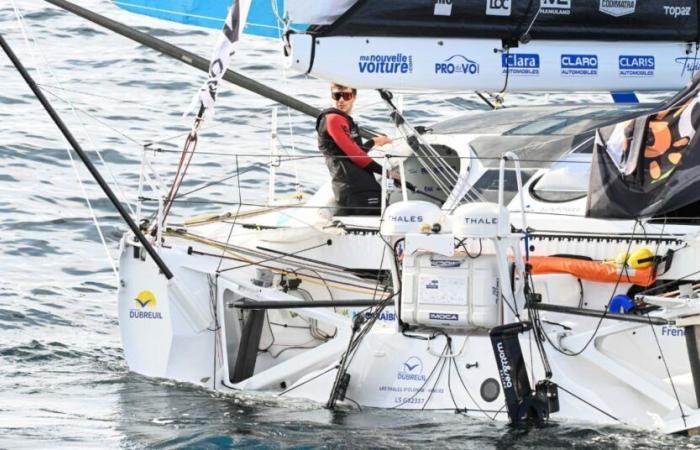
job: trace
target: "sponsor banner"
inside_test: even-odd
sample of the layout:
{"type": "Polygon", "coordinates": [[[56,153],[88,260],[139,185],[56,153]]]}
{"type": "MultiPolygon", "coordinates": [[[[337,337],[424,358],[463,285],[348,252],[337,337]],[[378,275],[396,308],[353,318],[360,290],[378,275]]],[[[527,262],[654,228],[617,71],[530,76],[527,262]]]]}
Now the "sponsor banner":
{"type": "Polygon", "coordinates": [[[434,15],[439,16],[451,16],[452,12],[452,0],[436,0],[434,7],[434,15]]]}
{"type": "Polygon", "coordinates": [[[664,325],[662,328],[661,335],[663,336],[680,337],[684,337],[685,335],[685,329],[682,327],[664,325]]]}
{"type": "Polygon", "coordinates": [[[686,17],[691,15],[691,10],[692,10],[691,6],[669,6],[663,5],[664,15],[671,16],[675,19],[679,17],[686,17]]]}
{"type": "Polygon", "coordinates": [[[359,72],[363,74],[407,74],[413,72],[413,56],[401,53],[383,54],[363,55],[359,56],[358,65],[359,72]]]}
{"type": "Polygon", "coordinates": [[[511,76],[515,75],[536,76],[540,74],[540,55],[532,53],[503,53],[501,57],[502,73],[511,76]]]}
{"type": "Polygon", "coordinates": [[[162,314],[158,309],[157,311],[158,304],[157,299],[151,290],[142,290],[134,299],[134,307],[129,310],[129,319],[154,319],[159,320],[163,319],[162,314]]]}
{"type": "Polygon", "coordinates": [[[634,13],[636,8],[636,0],[600,0],[600,4],[599,8],[600,12],[616,17],[620,17],[634,13]]]}
{"type": "Polygon", "coordinates": [[[563,15],[571,15],[571,0],[541,0],[540,9],[540,14],[563,15]]]}
{"type": "Polygon", "coordinates": [[[700,69],[700,57],[693,57],[687,56],[685,57],[681,57],[675,58],[675,63],[682,65],[681,77],[687,76],[691,76],[700,69]]]}
{"type": "Polygon", "coordinates": [[[623,77],[650,77],[654,76],[655,68],[655,57],[650,55],[619,55],[618,62],[619,75],[623,77]]]}
{"type": "Polygon", "coordinates": [[[456,54],[458,55],[454,55],[442,62],[435,63],[434,70],[436,74],[443,74],[450,75],[454,74],[461,75],[475,75],[479,73],[480,68],[478,63],[462,55],[456,54]]]}
{"type": "Polygon", "coordinates": [[[459,320],[459,316],[458,314],[448,313],[429,313],[429,319],[431,320],[448,321],[457,321],[459,320]]]}
{"type": "Polygon", "coordinates": [[[486,15],[499,16],[511,16],[511,0],[486,0],[486,15]]]}
{"type": "Polygon", "coordinates": [[[566,76],[596,76],[598,73],[598,63],[599,63],[597,55],[583,54],[562,54],[560,59],[561,75],[566,76]]]}

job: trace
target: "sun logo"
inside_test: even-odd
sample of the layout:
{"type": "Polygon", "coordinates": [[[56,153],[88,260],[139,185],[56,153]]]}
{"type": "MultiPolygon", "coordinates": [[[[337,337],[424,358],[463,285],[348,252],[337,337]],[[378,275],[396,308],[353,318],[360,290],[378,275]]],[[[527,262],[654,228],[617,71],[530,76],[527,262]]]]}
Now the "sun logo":
{"type": "Polygon", "coordinates": [[[155,295],[151,291],[147,290],[143,290],[138,294],[134,300],[139,306],[140,309],[148,308],[153,310],[157,305],[157,301],[155,295]]]}

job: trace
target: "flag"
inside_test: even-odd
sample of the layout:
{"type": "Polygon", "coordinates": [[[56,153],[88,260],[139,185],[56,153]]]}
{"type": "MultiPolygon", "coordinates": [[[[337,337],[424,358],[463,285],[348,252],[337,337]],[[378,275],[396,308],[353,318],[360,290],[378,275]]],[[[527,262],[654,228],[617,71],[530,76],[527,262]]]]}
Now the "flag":
{"type": "Polygon", "coordinates": [[[234,0],[234,2],[229,10],[223,29],[212,54],[208,75],[208,79],[196,94],[187,112],[205,109],[201,112],[212,111],[214,106],[219,85],[230,63],[232,57],[235,53],[242,33],[245,26],[250,6],[251,0],[234,0]]]}
{"type": "Polygon", "coordinates": [[[682,215],[689,212],[695,217],[695,211],[683,211],[687,206],[700,203],[700,133],[696,133],[700,126],[700,74],[688,86],[654,112],[597,130],[592,163],[586,216],[597,218],[632,219],[659,216],[670,214],[682,215]]]}

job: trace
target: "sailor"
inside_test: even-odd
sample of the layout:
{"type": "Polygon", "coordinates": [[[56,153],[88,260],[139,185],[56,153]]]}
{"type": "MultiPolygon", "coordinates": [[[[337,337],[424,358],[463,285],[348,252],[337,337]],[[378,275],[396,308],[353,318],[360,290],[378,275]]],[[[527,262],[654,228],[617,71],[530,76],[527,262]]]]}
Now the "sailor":
{"type": "MultiPolygon", "coordinates": [[[[359,132],[359,128],[350,115],[357,96],[357,89],[334,83],[331,86],[331,95],[334,106],[323,111],[317,119],[316,128],[318,135],[318,146],[324,157],[332,178],[333,191],[339,208],[335,215],[380,215],[381,186],[376,180],[374,174],[382,175],[382,167],[366,153],[372,147],[385,145],[392,142],[391,138],[381,135],[363,143],[359,132]]],[[[400,180],[398,172],[389,170],[388,177],[400,180]]]]}

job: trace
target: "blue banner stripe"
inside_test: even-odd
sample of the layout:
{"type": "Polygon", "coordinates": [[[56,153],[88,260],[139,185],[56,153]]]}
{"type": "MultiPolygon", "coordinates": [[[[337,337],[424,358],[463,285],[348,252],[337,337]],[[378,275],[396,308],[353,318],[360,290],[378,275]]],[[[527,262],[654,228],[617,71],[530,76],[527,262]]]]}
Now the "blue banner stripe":
{"type": "MultiPolygon", "coordinates": [[[[232,0],[113,0],[114,4],[125,10],[138,14],[189,25],[215,29],[222,29],[230,4],[232,0]]],[[[252,0],[248,21],[243,33],[254,35],[278,38],[281,32],[277,17],[273,8],[272,0],[252,0]]],[[[280,15],[284,13],[284,0],[275,0],[280,15]]],[[[306,26],[300,25],[293,28],[304,30],[306,26]]]]}

